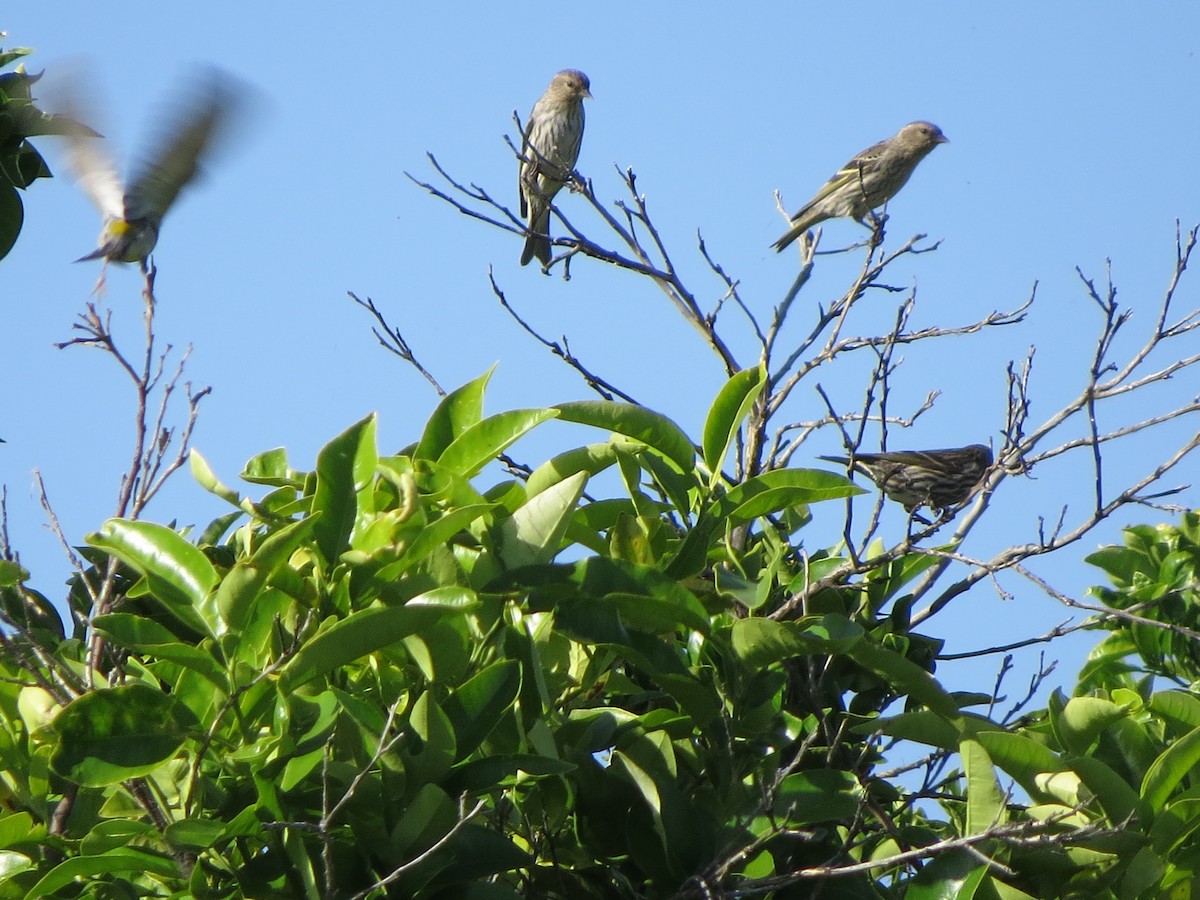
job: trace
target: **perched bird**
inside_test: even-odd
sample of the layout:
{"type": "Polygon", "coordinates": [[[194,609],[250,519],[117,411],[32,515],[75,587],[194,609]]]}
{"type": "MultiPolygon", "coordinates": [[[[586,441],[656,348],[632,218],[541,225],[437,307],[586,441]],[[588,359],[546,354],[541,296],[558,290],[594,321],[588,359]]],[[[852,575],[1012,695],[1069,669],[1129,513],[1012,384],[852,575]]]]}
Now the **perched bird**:
{"type": "MultiPolygon", "coordinates": [[[[161,221],[184,186],[195,177],[200,164],[236,105],[237,96],[230,81],[214,71],[192,87],[186,98],[165,123],[157,148],[136,167],[129,182],[123,185],[113,162],[97,139],[89,136],[90,129],[69,129],[67,163],[78,183],[104,216],[97,249],[76,261],[103,259],[106,266],[109,262],[144,263],[157,242],[161,221]]],[[[67,98],[69,106],[78,106],[78,92],[67,98]]]]}
{"type": "Polygon", "coordinates": [[[794,224],[772,247],[781,252],[800,235],[826,219],[849,216],[865,226],[868,214],[892,199],[906,183],[920,161],[938,145],[949,141],[937,126],[924,120],[905,125],[898,133],[859,153],[836,173],[791,219],[794,224]]]}
{"type": "MultiPolygon", "coordinates": [[[[910,515],[923,505],[942,512],[965,501],[993,462],[992,452],[985,445],[975,444],[963,448],[916,451],[894,451],[875,453],[856,453],[853,460],[854,468],[871,479],[888,498],[900,503],[910,515]]],[[[850,466],[850,458],[837,456],[820,456],[822,460],[850,466]]]]}
{"type": "Polygon", "coordinates": [[[589,79],[582,71],[566,68],[555,75],[545,93],[533,107],[524,130],[519,177],[520,211],[527,224],[528,233],[520,263],[526,266],[535,256],[544,266],[551,260],[551,247],[548,235],[550,220],[550,204],[573,170],[579,154],[585,123],[583,100],[591,97],[589,79]]]}

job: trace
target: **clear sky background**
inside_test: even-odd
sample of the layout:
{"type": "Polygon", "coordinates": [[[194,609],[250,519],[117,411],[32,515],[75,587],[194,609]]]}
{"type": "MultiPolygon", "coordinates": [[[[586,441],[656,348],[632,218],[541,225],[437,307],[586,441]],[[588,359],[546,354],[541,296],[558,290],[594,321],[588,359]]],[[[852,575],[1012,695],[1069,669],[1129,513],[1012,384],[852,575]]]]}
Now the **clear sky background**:
{"type": "MultiPolygon", "coordinates": [[[[928,158],[890,209],[889,245],[921,231],[943,242],[938,252],[902,260],[888,280],[918,290],[914,324],[958,325],[1024,302],[1036,281],[1038,301],[1022,326],[907,351],[893,403],[913,405],[931,389],[944,391],[937,407],[892,447],[939,447],[1000,440],[1006,362],[1037,346],[1033,421],[1038,423],[1081,388],[1100,318],[1078,285],[1075,265],[1102,282],[1109,257],[1121,302],[1136,311],[1121,345],[1125,353],[1144,339],[1172,270],[1176,222],[1200,223],[1197,105],[1200,5],[1193,3],[915,4],[770,3],[626,3],[527,8],[495,3],[166,4],[129,0],[118,15],[101,4],[9,4],[5,46],[33,46],[32,71],[90,59],[107,109],[98,126],[125,164],[144,146],[158,113],[192,63],[214,63],[243,79],[256,95],[248,122],[210,174],[172,209],[156,251],[159,340],[194,348],[187,372],[192,383],[211,386],[193,442],[230,485],[249,456],[284,445],[295,468],[312,468],[318,448],[354,421],[377,410],[384,451],[412,442],[438,399],[415,372],[376,346],[368,316],[345,297],[348,290],[374,298],[447,388],[499,364],[488,398],[490,412],[592,396],[576,376],[520,332],[490,295],[488,265],[512,302],[549,337],[564,335],[587,365],[697,435],[724,373],[659,291],[645,280],[579,258],[567,283],[518,266],[520,239],[463,217],[408,182],[403,171],[433,178],[424,153],[515,206],[516,163],[502,139],[561,67],[584,69],[594,86],[579,168],[608,199],[622,196],[613,165],[632,166],[677,262],[707,307],[723,290],[694,251],[696,229],[763,319],[794,279],[798,257],[768,249],[785,228],[771,193],[778,188],[793,211],[854,153],[918,117],[937,122],[952,141],[928,158]]],[[[3,329],[0,480],[9,487],[9,533],[39,589],[57,599],[69,570],[37,503],[31,471],[40,468],[66,533],[77,543],[113,512],[117,483],[130,457],[132,393],[112,362],[89,349],[56,350],[89,297],[99,266],[70,262],[93,248],[100,218],[65,174],[26,191],[26,229],[0,270],[3,329]]],[[[1028,584],[1008,578],[1009,600],[982,583],[928,625],[955,653],[1043,632],[1071,614],[1028,584]]],[[[966,550],[980,552],[1035,538],[1038,518],[1086,507],[1088,475],[1074,458],[1007,482],[966,550]]],[[[1126,516],[1036,568],[1077,597],[1101,575],[1077,561],[1128,523],[1168,518],[1149,509],[1126,516]]],[[[201,491],[183,470],[150,510],[152,519],[202,525],[228,508],[201,491]]],[[[836,297],[860,262],[856,255],[824,258],[792,317],[796,340],[810,327],[812,306],[836,297]]],[[[1113,452],[1109,478],[1134,477],[1197,430],[1193,419],[1113,452]]],[[[136,351],[141,311],[137,270],[111,268],[108,281],[118,338],[136,351]]],[[[530,464],[601,435],[552,425],[513,451],[530,464]]],[[[954,689],[988,690],[996,659],[941,673],[954,689]]],[[[863,384],[852,365],[821,380],[848,409],[856,406],[863,384]]],[[[1053,645],[1065,688],[1095,634],[1053,645]]],[[[843,509],[828,505],[804,540],[810,550],[835,541],[843,509]]],[[[725,315],[725,336],[749,366],[755,347],[743,320],[725,315]]],[[[1180,313],[1200,306],[1200,271],[1185,278],[1174,307],[1180,313]]],[[[1197,393],[1194,371],[1152,394],[1156,403],[1197,393]]],[[[890,319],[897,297],[872,294],[862,324],[890,319]]],[[[827,247],[862,238],[859,227],[845,220],[826,226],[827,247]]],[[[832,431],[796,456],[798,466],[841,448],[832,431]]],[[[795,419],[819,416],[820,400],[810,386],[793,399],[795,419]]],[[[559,199],[576,224],[595,229],[577,196],[559,199]]],[[[1166,483],[1200,482],[1200,463],[1192,459],[1166,483]]],[[[45,137],[35,143],[60,171],[62,143],[45,137]]],[[[1195,338],[1176,355],[1200,352],[1195,338]]],[[[1200,506],[1195,487],[1182,500],[1200,506]]]]}

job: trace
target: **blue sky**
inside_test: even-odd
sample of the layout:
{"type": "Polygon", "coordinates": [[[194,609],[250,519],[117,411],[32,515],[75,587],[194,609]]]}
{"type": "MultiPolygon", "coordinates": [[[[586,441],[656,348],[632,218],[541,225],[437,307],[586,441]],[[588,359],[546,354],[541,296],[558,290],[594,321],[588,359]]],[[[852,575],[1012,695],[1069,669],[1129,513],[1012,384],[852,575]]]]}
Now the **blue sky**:
{"type": "MultiPolygon", "coordinates": [[[[517,265],[521,241],[463,217],[409,183],[403,171],[430,178],[426,150],[456,174],[515,204],[515,163],[503,140],[515,108],[524,116],[557,69],[576,66],[589,74],[594,94],[579,166],[603,197],[621,196],[613,165],[631,166],[681,269],[708,306],[722,291],[694,250],[696,229],[763,317],[795,277],[796,255],[768,249],[784,229],[771,192],[795,209],[853,153],[919,117],[938,123],[952,141],[928,158],[890,210],[889,243],[921,231],[943,242],[938,252],[902,261],[890,280],[917,289],[916,323],[956,325],[1021,303],[1038,283],[1038,303],[1020,327],[906,353],[896,403],[943,390],[939,405],[893,447],[937,447],[998,440],[1004,412],[1004,364],[1037,346],[1034,418],[1039,421],[1080,388],[1099,320],[1077,283],[1074,266],[1101,280],[1110,257],[1121,301],[1136,310],[1123,347],[1143,340],[1172,270],[1176,221],[1200,223],[1196,86],[1200,81],[1200,8],[1193,4],[859,5],[849,21],[844,3],[691,4],[683,17],[670,4],[616,3],[521,15],[498,4],[230,4],[125,4],[119,17],[103,5],[16,4],[7,14],[5,46],[33,46],[32,70],[90,60],[106,105],[101,129],[126,164],[152,131],[156,113],[192,63],[210,62],[237,74],[256,95],[249,120],[203,184],[186,193],[167,219],[157,250],[160,341],[194,348],[187,372],[193,383],[212,386],[193,442],[228,484],[252,454],[285,445],[296,468],[309,468],[322,444],[363,415],[378,410],[385,450],[413,441],[437,399],[418,375],[375,346],[368,317],[345,297],[347,290],[373,297],[446,387],[456,386],[499,362],[488,401],[492,411],[590,396],[580,381],[519,331],[492,299],[488,265],[512,302],[549,337],[564,335],[587,365],[697,434],[723,373],[657,289],[624,273],[578,259],[569,284],[517,265]]],[[[110,515],[130,444],[131,394],[113,365],[94,351],[56,349],[89,296],[97,267],[70,262],[93,247],[100,220],[69,178],[60,177],[27,191],[25,233],[0,269],[7,338],[0,373],[7,395],[0,427],[0,478],[9,488],[10,535],[40,590],[57,597],[68,569],[39,509],[30,474],[40,468],[65,531],[76,542],[110,515]]],[[[956,652],[1049,629],[1069,613],[1029,585],[1008,580],[1009,601],[982,584],[929,624],[956,652]]],[[[1087,504],[1073,462],[1005,485],[974,540],[979,551],[1032,538],[1038,516],[1056,519],[1062,503],[1087,504]]],[[[153,519],[203,524],[226,509],[182,472],[151,509],[153,519]]],[[[108,298],[119,334],[134,348],[141,317],[136,271],[110,270],[108,298]]],[[[858,256],[824,258],[794,317],[792,335],[807,330],[805,307],[833,297],[858,265],[858,256]]],[[[1114,455],[1111,472],[1135,473],[1196,430],[1193,420],[1114,455]]],[[[515,452],[531,463],[599,436],[557,425],[515,452]]],[[[1064,557],[1038,567],[1077,594],[1100,574],[1064,557]]],[[[849,366],[825,387],[852,406],[862,387],[849,366]]],[[[754,345],[742,322],[728,315],[726,337],[749,365],[754,345]]],[[[842,511],[819,512],[808,547],[834,539],[842,511]]],[[[1076,561],[1128,522],[1163,517],[1133,514],[1080,542],[1076,561]]],[[[1185,275],[1176,310],[1200,307],[1200,281],[1185,275]]],[[[796,393],[795,419],[818,415],[820,400],[811,388],[796,393]]],[[[839,449],[832,432],[796,456],[796,465],[839,449]]],[[[852,222],[827,226],[828,246],[862,237],[852,222]]],[[[951,686],[987,690],[991,661],[951,686]]],[[[577,197],[560,198],[575,223],[593,227],[577,197]]],[[[1086,636],[1055,651],[1068,663],[1093,641],[1086,636]]],[[[46,137],[37,146],[61,170],[62,145],[46,137]]],[[[1153,396],[1195,392],[1194,373],[1153,396]]],[[[1194,459],[1169,484],[1200,479],[1194,459]]],[[[889,319],[895,298],[879,296],[874,314],[889,319]]]]}

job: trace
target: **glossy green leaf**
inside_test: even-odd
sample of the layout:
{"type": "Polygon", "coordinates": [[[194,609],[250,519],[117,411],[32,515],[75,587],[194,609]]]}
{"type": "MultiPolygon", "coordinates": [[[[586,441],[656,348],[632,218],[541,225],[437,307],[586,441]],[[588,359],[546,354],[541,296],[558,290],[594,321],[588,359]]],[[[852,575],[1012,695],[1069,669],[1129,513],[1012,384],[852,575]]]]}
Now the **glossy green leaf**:
{"type": "Polygon", "coordinates": [[[971,835],[980,834],[995,826],[1004,824],[1007,819],[1004,794],[997,779],[991,760],[983,746],[973,738],[962,741],[959,748],[967,789],[966,820],[966,834],[971,835]]]}
{"type": "Polygon", "coordinates": [[[704,462],[711,473],[719,473],[725,458],[741,424],[750,412],[762,391],[766,378],[765,368],[761,365],[744,369],[732,376],[720,390],[707,416],[703,431],[702,442],[704,462]]]}
{"type": "Polygon", "coordinates": [[[745,521],[793,506],[843,498],[863,493],[863,490],[843,476],[819,470],[787,468],[774,470],[749,479],[730,490],[717,506],[720,515],[737,521],[745,521]]]}
{"type": "Polygon", "coordinates": [[[174,698],[143,683],[88,693],[70,703],[59,714],[52,725],[58,741],[50,761],[55,772],[82,785],[97,787],[116,783],[147,774],[178,752],[191,729],[199,725],[192,713],[174,698]]]}
{"type": "Polygon", "coordinates": [[[2,850],[0,854],[0,886],[11,878],[32,868],[34,864],[31,858],[25,854],[9,850],[2,850]]]}
{"type": "Polygon", "coordinates": [[[1110,701],[1095,697],[1074,697],[1068,701],[1062,712],[1055,720],[1055,729],[1064,747],[1072,752],[1083,755],[1102,732],[1114,722],[1127,716],[1126,710],[1110,701]]]}
{"type": "Polygon", "coordinates": [[[315,533],[319,514],[314,514],[270,533],[254,550],[250,557],[239,560],[224,577],[216,592],[214,600],[216,609],[223,622],[236,632],[247,626],[254,604],[264,587],[289,561],[293,553],[308,542],[315,533]]]}
{"type": "Polygon", "coordinates": [[[587,482],[588,474],[581,471],[548,488],[530,499],[509,517],[501,521],[498,531],[498,553],[505,566],[510,568],[550,562],[559,551],[563,536],[576,508],[587,482]]]}
{"type": "Polygon", "coordinates": [[[496,507],[492,504],[481,503],[464,506],[452,509],[423,527],[397,561],[385,567],[380,573],[380,577],[394,578],[426,559],[434,551],[445,546],[449,540],[467,528],[481,517],[494,511],[496,507]]]}
{"type": "Polygon", "coordinates": [[[1200,726],[1200,700],[1193,694],[1179,690],[1156,692],[1151,699],[1148,707],[1151,712],[1166,719],[1176,727],[1186,732],[1200,726]]]}
{"type": "Polygon", "coordinates": [[[472,477],[513,443],[538,425],[559,415],[552,409],[528,409],[507,411],[487,418],[473,425],[457,436],[437,459],[438,465],[465,478],[472,477]]]}
{"type": "Polygon", "coordinates": [[[824,617],[807,617],[796,622],[781,622],[759,617],[736,620],[731,631],[731,640],[734,651],[747,665],[757,668],[795,656],[844,652],[862,638],[864,632],[861,627],[842,616],[831,615],[824,617]]]}
{"type": "Polygon", "coordinates": [[[285,448],[275,448],[252,457],[247,463],[240,475],[242,479],[250,483],[278,487],[300,487],[303,483],[303,475],[290,468],[287,461],[287,454],[285,448]]]}
{"type": "Polygon", "coordinates": [[[152,620],[129,613],[113,613],[94,618],[93,624],[97,631],[107,637],[117,646],[146,655],[150,658],[168,660],[192,670],[223,691],[229,690],[229,685],[223,668],[213,654],[211,646],[202,647],[183,642],[167,628],[152,620]]]}
{"type": "Polygon", "coordinates": [[[516,660],[506,660],[485,668],[451,694],[442,707],[453,725],[457,743],[457,759],[463,759],[476,749],[503,717],[510,712],[521,683],[520,667],[516,660]]]}
{"type": "Polygon", "coordinates": [[[555,406],[563,420],[592,426],[633,438],[655,448],[685,472],[691,471],[694,465],[695,450],[689,438],[672,420],[660,414],[636,405],[612,401],[576,401],[555,406]]]}
{"type": "Polygon", "coordinates": [[[1065,768],[1065,763],[1043,743],[1023,734],[996,731],[977,731],[975,737],[986,750],[994,765],[1015,779],[1027,792],[1036,797],[1044,796],[1038,785],[1038,777],[1046,773],[1058,772],[1065,768]]]}
{"type": "Polygon", "coordinates": [[[494,371],[494,366],[480,377],[454,390],[442,399],[429,420],[413,456],[425,460],[437,460],[456,438],[481,421],[484,391],[494,371]]]}
{"type": "Polygon", "coordinates": [[[1138,792],[1126,782],[1120,774],[1096,757],[1067,757],[1067,763],[1099,801],[1110,821],[1115,824],[1125,821],[1128,817],[1141,814],[1144,810],[1138,792]]]}
{"type": "Polygon", "coordinates": [[[223,836],[224,822],[214,820],[190,818],[171,822],[164,831],[163,835],[173,847],[195,851],[207,850],[216,844],[223,836]]]}
{"type": "Polygon", "coordinates": [[[135,569],[145,578],[151,594],[168,611],[186,625],[201,633],[213,635],[215,623],[206,622],[200,612],[209,593],[218,581],[217,572],[202,552],[170,528],[148,522],[115,518],[107,521],[100,530],[87,536],[87,543],[111,554],[135,569]]]}
{"type": "Polygon", "coordinates": [[[313,678],[388,646],[446,617],[460,615],[478,605],[474,593],[465,588],[447,587],[428,592],[399,607],[374,607],[354,613],[319,633],[304,645],[282,670],[281,684],[284,691],[292,690],[313,678]]]}
{"type": "Polygon", "coordinates": [[[561,453],[536,468],[530,475],[526,482],[526,492],[529,497],[533,497],[550,487],[580,472],[591,476],[611,466],[617,459],[618,448],[623,452],[635,452],[641,445],[629,442],[621,443],[610,441],[589,445],[561,453]]]}
{"type": "Polygon", "coordinates": [[[1155,814],[1161,812],[1171,794],[1176,790],[1184,778],[1191,777],[1200,763],[1200,727],[1172,743],[1156,760],[1147,773],[1141,786],[1141,795],[1155,814]]]}
{"type": "Polygon", "coordinates": [[[451,720],[430,692],[424,692],[414,703],[409,719],[413,731],[421,740],[415,747],[401,747],[400,752],[404,760],[405,771],[414,782],[421,783],[441,782],[449,771],[458,755],[457,740],[451,720]]]}
{"type": "Polygon", "coordinates": [[[784,778],[775,797],[773,808],[776,815],[784,817],[790,825],[808,825],[826,822],[851,821],[858,811],[863,797],[862,789],[857,780],[851,773],[830,769],[818,769],[791,774],[784,778]]]}
{"type": "Polygon", "coordinates": [[[917,875],[904,893],[905,900],[971,900],[976,897],[989,898],[994,895],[988,893],[984,883],[988,878],[988,867],[977,855],[959,851],[952,851],[939,855],[928,862],[917,875]]]}
{"type": "Polygon", "coordinates": [[[377,461],[375,416],[371,415],[356,423],[324,447],[318,455],[316,488],[313,500],[313,513],[319,516],[313,527],[314,537],[327,562],[336,559],[347,546],[351,533],[360,515],[371,511],[371,483],[377,461]]]}
{"type": "Polygon", "coordinates": [[[178,863],[171,859],[148,852],[132,848],[117,848],[98,856],[86,856],[70,858],[55,867],[29,890],[27,897],[47,897],[78,880],[94,876],[105,876],[126,872],[144,872],[168,878],[179,878],[181,873],[178,863]]]}
{"type": "Polygon", "coordinates": [[[945,691],[928,672],[899,654],[867,641],[860,641],[848,648],[847,653],[860,664],[884,677],[897,693],[909,696],[922,703],[932,711],[952,719],[959,718],[959,708],[953,697],[945,691]]]}

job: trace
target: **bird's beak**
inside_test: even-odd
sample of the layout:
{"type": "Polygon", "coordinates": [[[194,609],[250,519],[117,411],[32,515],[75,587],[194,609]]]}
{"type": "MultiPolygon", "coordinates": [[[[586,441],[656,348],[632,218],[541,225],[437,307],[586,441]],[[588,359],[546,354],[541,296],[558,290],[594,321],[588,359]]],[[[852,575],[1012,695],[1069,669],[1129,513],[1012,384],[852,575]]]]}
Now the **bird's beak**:
{"type": "Polygon", "coordinates": [[[950,143],[950,139],[943,134],[939,134],[938,138],[936,139],[936,143],[950,143]]]}

